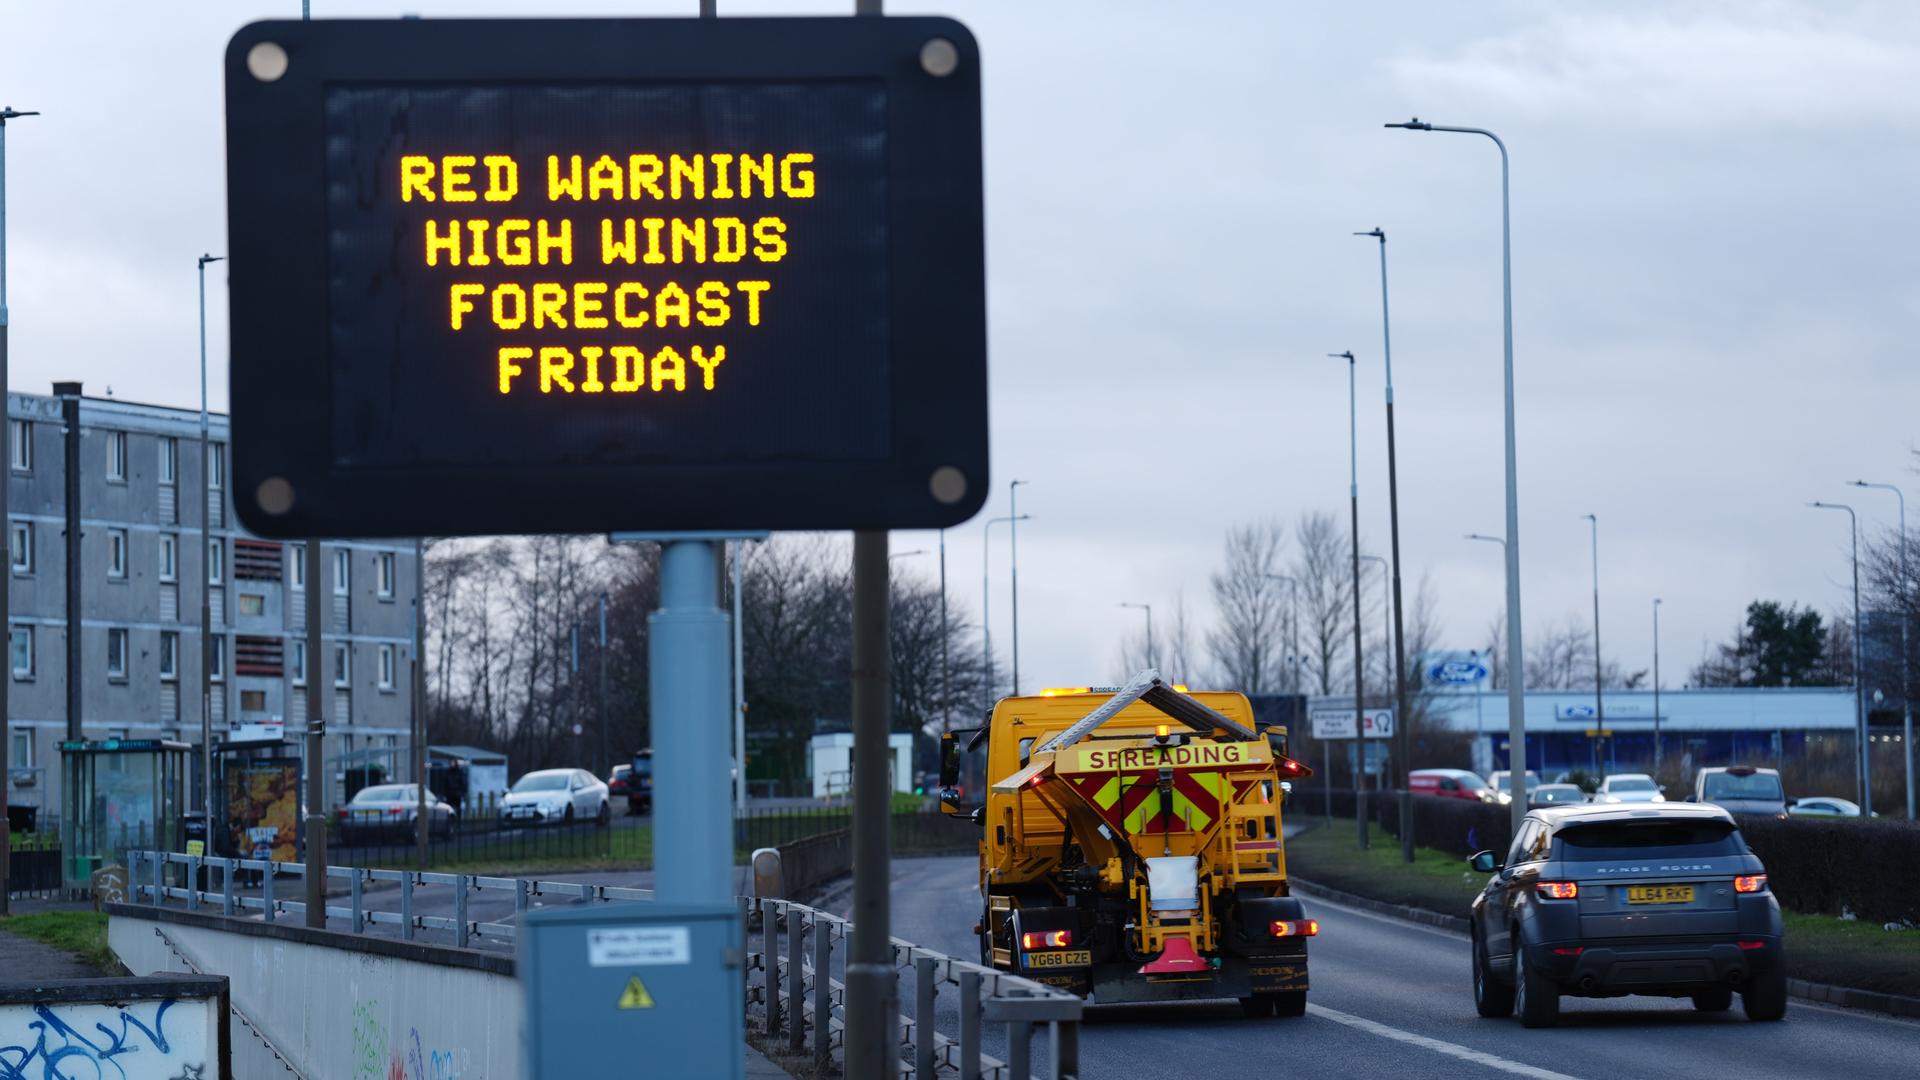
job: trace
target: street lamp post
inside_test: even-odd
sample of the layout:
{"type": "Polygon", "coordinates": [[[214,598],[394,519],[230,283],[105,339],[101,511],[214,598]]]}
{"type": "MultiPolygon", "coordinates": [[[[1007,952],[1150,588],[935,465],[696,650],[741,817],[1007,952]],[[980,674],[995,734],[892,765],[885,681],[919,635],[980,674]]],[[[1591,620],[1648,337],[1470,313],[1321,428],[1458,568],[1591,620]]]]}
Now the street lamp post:
{"type": "MultiPolygon", "coordinates": [[[[1509,771],[1520,776],[1523,788],[1527,763],[1523,689],[1524,675],[1524,658],[1518,651],[1518,643],[1509,632],[1507,664],[1509,727],[1509,771]],[[1518,753],[1518,766],[1514,763],[1518,753]]],[[[1506,561],[1510,572],[1515,566],[1508,541],[1501,537],[1472,533],[1466,535],[1466,539],[1499,544],[1507,555],[1506,561]]],[[[1510,802],[1512,834],[1517,837],[1526,813],[1525,800],[1515,799],[1510,802]]],[[[1517,613],[1515,582],[1509,579],[1509,619],[1517,613]]],[[[1542,772],[1544,777],[1545,763],[1543,751],[1542,772]]]]}
{"type": "Polygon", "coordinates": [[[1914,765],[1911,654],[1908,641],[1909,625],[1913,620],[1912,600],[1909,583],[1907,556],[1907,537],[1904,494],[1896,485],[1855,480],[1852,486],[1893,491],[1899,503],[1899,530],[1898,591],[1901,602],[1901,635],[1903,726],[1903,753],[1907,816],[1910,821],[1916,818],[1916,799],[1914,765]]]}
{"type": "Polygon", "coordinates": [[[1604,718],[1602,663],[1600,625],[1600,599],[1597,560],[1597,514],[1582,515],[1590,524],[1591,559],[1593,588],[1593,608],[1596,717],[1595,727],[1602,741],[1608,740],[1604,718]]]}
{"type": "Polygon", "coordinates": [[[1660,680],[1659,613],[1662,600],[1657,597],[1652,601],[1653,619],[1653,700],[1654,772],[1656,785],[1659,779],[1662,761],[1660,698],[1661,684],[1660,680]]]}
{"type": "MultiPolygon", "coordinates": [[[[6,284],[6,252],[5,143],[6,121],[20,117],[38,115],[37,112],[16,110],[10,107],[0,107],[0,398],[4,397],[8,376],[8,314],[6,284]]],[[[0,814],[0,915],[10,914],[8,877],[12,838],[4,814],[0,814]]],[[[1,721],[0,728],[9,728],[0,734],[0,806],[10,801],[9,762],[10,726],[1,721]]],[[[0,721],[10,720],[10,679],[0,679],[0,721]]],[[[0,573],[0,613],[10,612],[10,571],[0,573]]],[[[0,484],[0,499],[4,499],[4,508],[10,513],[10,484],[0,484]]],[[[9,419],[9,439],[13,438],[9,419]]]]}
{"type": "MultiPolygon", "coordinates": [[[[983,527],[983,574],[982,578],[983,592],[982,615],[983,654],[985,669],[985,680],[989,706],[993,703],[995,693],[989,612],[990,593],[989,566],[991,529],[995,524],[1006,523],[1010,525],[1017,517],[1010,515],[989,519],[983,527]]],[[[1019,515],[1024,519],[1032,515],[1019,515]]]]}
{"type": "Polygon", "coordinates": [[[1393,668],[1397,756],[1401,759],[1397,773],[1400,788],[1399,807],[1403,861],[1410,863],[1414,860],[1413,832],[1409,819],[1413,808],[1408,782],[1410,766],[1410,732],[1408,728],[1400,551],[1397,504],[1397,474],[1393,387],[1391,375],[1391,348],[1385,232],[1379,227],[1353,235],[1377,238],[1379,247],[1382,301],[1383,349],[1386,376],[1385,397],[1389,482],[1391,580],[1393,611],[1393,668]]]}
{"type": "Polygon", "coordinates": [[[201,721],[202,769],[207,854],[212,855],[215,801],[213,773],[211,688],[213,644],[212,639],[210,590],[211,574],[211,492],[207,374],[205,269],[208,265],[225,258],[204,254],[197,258],[199,304],[199,359],[200,409],[199,424],[202,489],[199,512],[202,519],[201,555],[202,573],[199,588],[201,599],[200,637],[202,666],[201,721]]]}
{"type": "MultiPolygon", "coordinates": [[[[1510,727],[1513,739],[1524,739],[1524,692],[1521,678],[1513,677],[1524,670],[1512,668],[1523,658],[1518,530],[1517,465],[1514,403],[1509,158],[1504,142],[1490,130],[1436,125],[1414,119],[1406,123],[1384,125],[1390,128],[1483,135],[1493,141],[1500,153],[1502,182],[1503,324],[1504,344],[1506,526],[1507,615],[1508,629],[1510,727]]],[[[1512,829],[1517,836],[1526,811],[1523,799],[1512,801],[1512,829]]]]}
{"type": "Polygon", "coordinates": [[[947,581],[945,531],[943,527],[939,532],[938,552],[940,587],[941,674],[942,732],[951,731],[951,699],[947,581]]]}
{"type": "Polygon", "coordinates": [[[1331,358],[1343,358],[1349,363],[1350,417],[1350,491],[1355,658],[1354,676],[1356,764],[1355,775],[1356,815],[1359,847],[1366,849],[1370,844],[1366,805],[1365,780],[1366,776],[1363,683],[1364,652],[1361,619],[1361,589],[1357,489],[1357,391],[1355,357],[1349,350],[1338,354],[1326,354],[1331,358]]]}
{"type": "Polygon", "coordinates": [[[1010,523],[1011,631],[1012,692],[1016,698],[1020,694],[1019,649],[1018,578],[1017,567],[1017,522],[1023,518],[1017,513],[1017,488],[1030,482],[1016,479],[1010,482],[1010,523]]]}
{"type": "Polygon", "coordinates": [[[1858,534],[1856,513],[1850,505],[1813,501],[1808,507],[1844,511],[1849,514],[1852,543],[1852,564],[1854,617],[1853,624],[1853,669],[1859,755],[1858,761],[1860,804],[1863,816],[1872,815],[1869,740],[1869,733],[1862,689],[1862,631],[1859,595],[1858,534]]]}
{"type": "Polygon", "coordinates": [[[1123,608],[1139,609],[1145,611],[1147,667],[1157,669],[1152,632],[1151,604],[1123,602],[1119,606],[1123,608]]]}

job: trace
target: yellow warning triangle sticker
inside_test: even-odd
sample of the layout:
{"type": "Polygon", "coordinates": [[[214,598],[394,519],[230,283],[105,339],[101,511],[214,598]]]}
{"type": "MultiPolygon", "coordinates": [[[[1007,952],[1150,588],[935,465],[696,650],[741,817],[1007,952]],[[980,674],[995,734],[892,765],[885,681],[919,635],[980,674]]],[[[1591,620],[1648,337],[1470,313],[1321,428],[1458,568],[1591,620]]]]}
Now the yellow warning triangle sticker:
{"type": "Polygon", "coordinates": [[[619,1009],[650,1009],[656,1005],[650,993],[638,976],[632,976],[616,1003],[619,1009]]]}

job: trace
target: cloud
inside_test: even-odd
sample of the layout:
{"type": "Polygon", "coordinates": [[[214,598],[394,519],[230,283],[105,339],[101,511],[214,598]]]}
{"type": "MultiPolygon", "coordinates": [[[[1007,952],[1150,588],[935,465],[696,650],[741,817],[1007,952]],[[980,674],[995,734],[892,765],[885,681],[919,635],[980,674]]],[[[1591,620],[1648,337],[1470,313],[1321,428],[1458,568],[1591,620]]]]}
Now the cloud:
{"type": "Polygon", "coordinates": [[[1524,116],[1656,129],[1810,129],[1832,127],[1920,126],[1920,96],[1913,92],[1920,59],[1910,25],[1882,26],[1888,19],[1912,20],[1911,9],[1879,9],[1873,18],[1833,6],[1748,4],[1661,8],[1639,15],[1581,13],[1556,15],[1467,43],[1445,53],[1406,51],[1383,62],[1397,84],[1417,100],[1507,110],[1524,116]]]}

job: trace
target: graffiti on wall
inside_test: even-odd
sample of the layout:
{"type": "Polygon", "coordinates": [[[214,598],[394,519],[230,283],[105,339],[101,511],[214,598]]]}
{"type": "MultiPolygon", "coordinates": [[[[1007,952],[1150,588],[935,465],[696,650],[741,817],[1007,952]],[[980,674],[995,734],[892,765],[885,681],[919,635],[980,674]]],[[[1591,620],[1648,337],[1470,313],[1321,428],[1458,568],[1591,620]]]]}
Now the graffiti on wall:
{"type": "Polygon", "coordinates": [[[406,1036],[394,1041],[380,1018],[382,1007],[377,999],[358,1001],[353,1008],[353,1079],[358,1080],[458,1080],[470,1073],[470,1054],[466,1048],[433,1047],[425,1044],[417,1028],[409,1028],[406,1036]]]}
{"type": "Polygon", "coordinates": [[[110,1080],[211,1080],[217,1071],[209,1064],[209,1003],[202,1001],[179,1002],[169,999],[121,1004],[51,1003],[0,1007],[0,1080],[45,1080],[53,1077],[110,1080]]]}

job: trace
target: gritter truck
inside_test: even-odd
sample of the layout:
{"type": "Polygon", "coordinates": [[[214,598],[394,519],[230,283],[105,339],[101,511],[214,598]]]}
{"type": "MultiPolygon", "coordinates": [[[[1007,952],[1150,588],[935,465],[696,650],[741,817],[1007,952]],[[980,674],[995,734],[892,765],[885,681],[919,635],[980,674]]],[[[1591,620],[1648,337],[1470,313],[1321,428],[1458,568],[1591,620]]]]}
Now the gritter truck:
{"type": "Polygon", "coordinates": [[[1288,888],[1281,815],[1292,780],[1312,773],[1287,755],[1287,729],[1257,724],[1248,698],[1238,693],[1188,693],[1147,670],[1121,688],[1068,688],[1000,700],[984,727],[947,733],[942,742],[942,801],[955,814],[962,751],[985,751],[986,794],[971,816],[980,826],[980,962],[1107,1003],[1238,999],[1248,1016],[1302,1016],[1308,988],[1307,940],[1319,932],[1288,888]]]}

